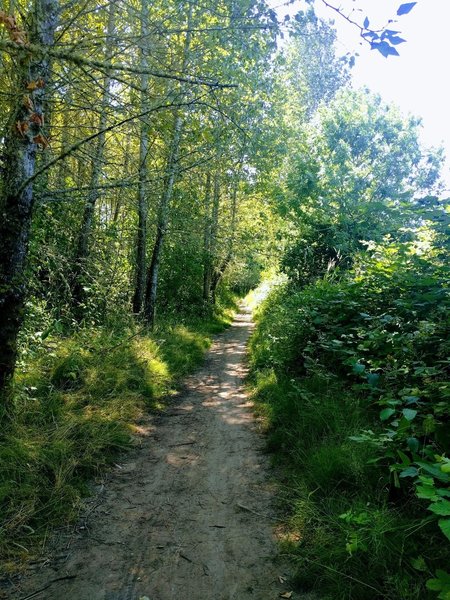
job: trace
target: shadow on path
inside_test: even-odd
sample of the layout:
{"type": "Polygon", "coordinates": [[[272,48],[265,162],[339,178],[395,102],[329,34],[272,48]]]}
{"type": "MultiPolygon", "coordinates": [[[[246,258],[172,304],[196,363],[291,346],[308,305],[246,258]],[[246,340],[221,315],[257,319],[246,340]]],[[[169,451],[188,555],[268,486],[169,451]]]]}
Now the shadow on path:
{"type": "Polygon", "coordinates": [[[102,494],[93,500],[85,524],[78,527],[75,533],[58,542],[58,551],[63,557],[22,580],[11,598],[20,599],[48,585],[47,589],[32,598],[51,600],[137,600],[143,596],[153,600],[268,600],[277,598],[283,589],[278,580],[279,571],[273,564],[276,548],[273,532],[272,500],[274,492],[269,481],[267,459],[263,452],[264,441],[257,431],[249,400],[242,386],[246,371],[244,363],[245,348],[252,326],[250,315],[244,312],[237,316],[231,328],[217,338],[208,354],[204,367],[187,379],[184,391],[163,416],[153,419],[142,429],[142,445],[112,475],[102,494]]]}

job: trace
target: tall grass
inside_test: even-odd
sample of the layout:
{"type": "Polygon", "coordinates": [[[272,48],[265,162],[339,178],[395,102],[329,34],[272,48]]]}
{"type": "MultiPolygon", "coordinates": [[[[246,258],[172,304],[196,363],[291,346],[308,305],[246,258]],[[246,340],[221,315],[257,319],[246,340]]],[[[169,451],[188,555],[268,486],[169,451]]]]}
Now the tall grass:
{"type": "Polygon", "coordinates": [[[48,337],[21,360],[15,377],[13,406],[3,420],[0,442],[0,555],[6,570],[16,568],[18,560],[31,558],[52,528],[70,521],[78,514],[82,498],[89,493],[88,482],[116,460],[118,454],[132,445],[136,421],[149,411],[161,411],[181,378],[200,364],[214,334],[224,329],[231,320],[231,310],[213,314],[203,319],[191,318],[182,324],[164,321],[153,334],[147,335],[133,327],[82,329],[68,337],[58,336],[48,337]]]}
{"type": "Polygon", "coordinates": [[[434,528],[423,523],[423,515],[413,499],[397,502],[388,495],[388,483],[381,469],[370,463],[372,448],[350,442],[349,438],[367,425],[366,407],[363,400],[341,387],[337,382],[320,377],[314,377],[294,380],[283,377],[269,369],[253,371],[251,382],[257,410],[265,423],[268,435],[268,445],[282,473],[283,502],[286,509],[286,522],[280,533],[281,551],[291,557],[295,567],[295,581],[300,591],[317,591],[321,600],[420,600],[434,597],[425,587],[425,580],[430,574],[425,564],[445,559],[445,547],[440,554],[438,535],[434,528]]]}

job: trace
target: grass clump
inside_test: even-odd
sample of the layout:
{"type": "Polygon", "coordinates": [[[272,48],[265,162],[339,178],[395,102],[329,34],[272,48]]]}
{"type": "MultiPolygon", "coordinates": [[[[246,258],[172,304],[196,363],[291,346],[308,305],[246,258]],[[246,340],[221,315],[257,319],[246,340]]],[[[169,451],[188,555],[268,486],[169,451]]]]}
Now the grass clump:
{"type": "Polygon", "coordinates": [[[286,524],[279,536],[282,552],[290,555],[295,566],[295,583],[301,591],[317,591],[323,600],[368,600],[416,600],[433,597],[425,587],[425,580],[431,571],[428,565],[445,560],[445,549],[440,550],[439,535],[432,523],[425,523],[417,500],[404,497],[397,504],[389,499],[389,479],[380,467],[371,463],[372,449],[368,446],[353,443],[349,438],[366,425],[364,400],[358,400],[335,382],[317,377],[301,380],[286,379],[270,369],[253,375],[253,388],[257,409],[265,422],[268,435],[268,445],[282,471],[283,500],[287,510],[286,524]]]}
{"type": "Polygon", "coordinates": [[[90,492],[88,482],[116,460],[118,454],[131,446],[135,422],[150,410],[162,410],[168,396],[182,377],[200,364],[210,344],[213,333],[221,331],[230,321],[231,311],[210,316],[204,321],[191,319],[180,325],[165,322],[150,336],[132,327],[115,330],[109,328],[83,329],[67,337],[47,337],[39,350],[35,349],[22,359],[14,381],[14,401],[4,422],[0,442],[0,555],[7,570],[16,568],[19,560],[32,558],[52,527],[69,522],[77,515],[83,497],[90,492]]]}

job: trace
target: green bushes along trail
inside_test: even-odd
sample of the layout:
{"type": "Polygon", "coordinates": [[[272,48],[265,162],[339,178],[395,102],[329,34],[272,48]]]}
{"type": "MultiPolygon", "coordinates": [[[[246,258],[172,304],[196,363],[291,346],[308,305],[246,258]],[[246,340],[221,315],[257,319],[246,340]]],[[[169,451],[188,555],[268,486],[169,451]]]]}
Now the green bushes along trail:
{"type": "Polygon", "coordinates": [[[450,555],[450,451],[449,314],[449,270],[445,248],[435,247],[436,234],[423,231],[411,242],[375,244],[354,258],[354,265],[347,273],[318,279],[302,288],[291,282],[277,286],[257,310],[257,328],[251,341],[252,382],[259,412],[264,416],[269,434],[269,446],[284,468],[286,499],[290,514],[288,528],[298,541],[285,541],[285,550],[294,556],[300,589],[318,589],[321,599],[403,599],[450,598],[450,577],[445,573],[450,555]]]}

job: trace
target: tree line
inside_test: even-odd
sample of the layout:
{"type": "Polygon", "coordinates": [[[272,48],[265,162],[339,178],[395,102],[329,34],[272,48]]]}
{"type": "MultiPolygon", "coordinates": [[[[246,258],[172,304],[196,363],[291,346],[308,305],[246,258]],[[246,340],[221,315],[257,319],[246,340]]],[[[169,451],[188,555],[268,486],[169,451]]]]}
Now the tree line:
{"type": "MultiPolygon", "coordinates": [[[[261,121],[266,117],[270,84],[266,66],[274,50],[277,25],[275,15],[263,2],[112,2],[107,5],[90,2],[60,2],[56,0],[37,0],[33,2],[11,2],[1,13],[2,130],[1,245],[0,385],[3,389],[14,371],[17,338],[24,316],[27,288],[31,286],[63,319],[80,322],[129,301],[134,312],[150,325],[154,323],[163,252],[184,238],[200,263],[188,297],[178,296],[178,303],[213,303],[216,291],[234,251],[241,199],[261,121]]],[[[171,258],[181,269],[180,256],[171,258]]]]}

